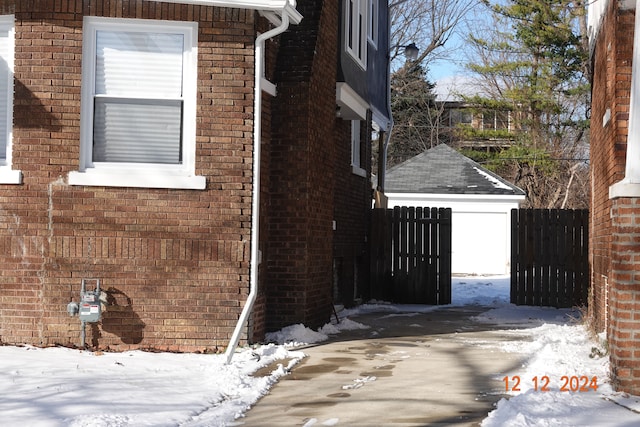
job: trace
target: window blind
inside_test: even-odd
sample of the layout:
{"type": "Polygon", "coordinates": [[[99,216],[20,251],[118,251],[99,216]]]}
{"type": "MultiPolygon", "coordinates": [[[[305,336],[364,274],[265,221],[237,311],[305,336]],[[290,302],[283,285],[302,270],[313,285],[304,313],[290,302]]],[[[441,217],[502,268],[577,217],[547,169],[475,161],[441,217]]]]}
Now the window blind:
{"type": "Polygon", "coordinates": [[[98,31],[96,35],[96,52],[93,157],[94,162],[120,162],[178,164],[182,162],[182,98],[184,35],[178,34],[98,31]]]}

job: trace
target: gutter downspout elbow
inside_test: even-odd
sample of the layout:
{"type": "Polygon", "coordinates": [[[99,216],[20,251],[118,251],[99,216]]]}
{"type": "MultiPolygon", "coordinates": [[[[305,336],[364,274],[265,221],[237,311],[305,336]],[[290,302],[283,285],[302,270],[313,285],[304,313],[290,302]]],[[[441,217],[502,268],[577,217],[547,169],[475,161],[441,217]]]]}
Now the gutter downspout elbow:
{"type": "Polygon", "coordinates": [[[286,31],[290,22],[288,8],[283,11],[280,25],[258,36],[255,41],[254,72],[254,102],[253,159],[252,211],[251,228],[250,279],[250,287],[249,294],[235,328],[226,351],[226,364],[230,363],[239,341],[242,330],[246,323],[257,298],[258,286],[259,246],[260,192],[261,155],[262,107],[262,80],[264,73],[264,53],[265,41],[286,31]]]}

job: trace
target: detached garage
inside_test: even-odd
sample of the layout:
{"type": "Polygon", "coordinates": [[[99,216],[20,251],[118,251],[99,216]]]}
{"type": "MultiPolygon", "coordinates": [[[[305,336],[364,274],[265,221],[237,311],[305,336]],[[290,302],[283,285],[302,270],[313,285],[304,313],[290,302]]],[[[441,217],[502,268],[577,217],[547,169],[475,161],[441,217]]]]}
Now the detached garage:
{"type": "Polygon", "coordinates": [[[452,273],[487,275],[510,274],[510,214],[512,209],[517,209],[526,197],[524,191],[484,168],[477,163],[443,143],[388,170],[385,182],[385,193],[388,198],[388,207],[404,206],[425,207],[448,207],[452,209],[452,273]]]}

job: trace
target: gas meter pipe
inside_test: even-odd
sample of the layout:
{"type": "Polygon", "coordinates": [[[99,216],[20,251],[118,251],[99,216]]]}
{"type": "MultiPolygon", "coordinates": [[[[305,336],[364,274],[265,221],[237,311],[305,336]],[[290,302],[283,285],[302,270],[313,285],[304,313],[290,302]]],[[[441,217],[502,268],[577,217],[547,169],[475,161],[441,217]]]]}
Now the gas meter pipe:
{"type": "Polygon", "coordinates": [[[85,348],[86,336],[86,323],[85,321],[81,321],[81,348],[85,348]]]}

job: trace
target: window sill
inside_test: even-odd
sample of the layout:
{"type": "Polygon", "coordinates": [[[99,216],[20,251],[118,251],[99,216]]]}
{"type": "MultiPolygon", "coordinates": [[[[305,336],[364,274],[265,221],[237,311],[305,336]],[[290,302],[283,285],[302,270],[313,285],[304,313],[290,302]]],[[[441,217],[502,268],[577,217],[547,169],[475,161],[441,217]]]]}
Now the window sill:
{"type": "Polygon", "coordinates": [[[93,170],[82,172],[73,171],[69,173],[69,185],[88,186],[121,187],[146,188],[183,189],[204,190],[206,187],[206,178],[202,176],[194,176],[174,175],[159,173],[134,171],[123,169],[122,170],[98,171],[93,170]]]}
{"type": "Polygon", "coordinates": [[[5,167],[0,167],[0,184],[22,184],[22,172],[19,170],[12,170],[8,167],[4,168],[5,167]]]}
{"type": "Polygon", "coordinates": [[[352,172],[355,176],[356,175],[366,178],[367,177],[367,173],[366,170],[363,169],[358,166],[354,165],[352,165],[352,172]]]}

